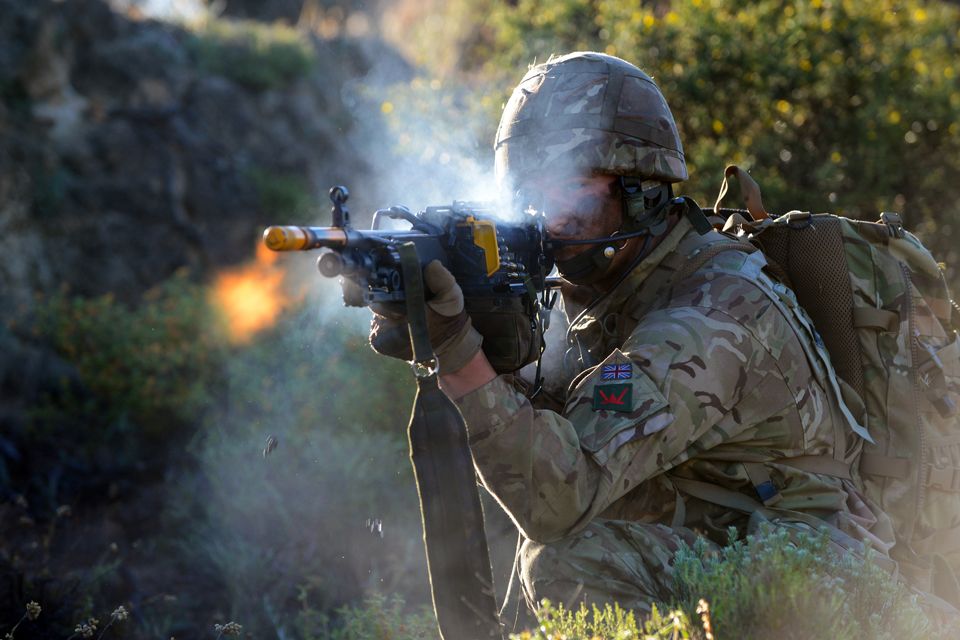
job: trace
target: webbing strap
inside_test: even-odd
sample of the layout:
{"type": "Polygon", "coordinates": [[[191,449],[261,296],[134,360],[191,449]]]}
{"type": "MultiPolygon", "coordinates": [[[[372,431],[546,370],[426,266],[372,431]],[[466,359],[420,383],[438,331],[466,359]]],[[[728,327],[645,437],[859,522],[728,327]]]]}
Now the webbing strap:
{"type": "Polygon", "coordinates": [[[883,309],[866,307],[864,308],[853,308],[852,312],[853,324],[854,328],[875,328],[887,332],[897,332],[900,327],[900,315],[895,312],[883,309]]]}
{"type": "Polygon", "coordinates": [[[769,473],[764,464],[757,462],[746,462],[742,463],[764,506],[770,507],[778,503],[782,500],[782,496],[773,484],[769,473]]]}
{"type": "Polygon", "coordinates": [[[922,374],[928,370],[938,362],[941,365],[951,361],[960,359],[960,340],[955,340],[933,353],[925,351],[921,352],[918,358],[919,369],[922,374]]]}
{"type": "Polygon", "coordinates": [[[431,346],[426,316],[425,296],[421,270],[415,244],[409,242],[399,245],[398,249],[404,281],[407,314],[409,319],[408,324],[415,363],[426,363],[432,360],[436,360],[431,346]]]}
{"type": "MultiPolygon", "coordinates": [[[[763,463],[755,462],[743,462],[743,466],[762,500],[762,504],[746,495],[714,484],[677,477],[662,477],[669,489],[680,490],[702,500],[747,513],[751,513],[758,508],[771,506],[781,501],[782,496],[772,483],[769,472],[763,463]]],[[[805,472],[836,477],[851,480],[850,466],[828,456],[811,456],[777,459],[771,463],[791,467],[805,472]]],[[[677,501],[681,509],[683,504],[678,492],[677,501]]],[[[677,526],[678,517],[675,512],[673,526],[677,526]]]]}
{"type": "Polygon", "coordinates": [[[791,458],[784,458],[773,461],[773,463],[794,468],[804,472],[835,477],[848,480],[852,479],[850,465],[833,457],[827,456],[820,456],[808,455],[791,458]]]}
{"type": "Polygon", "coordinates": [[[601,112],[600,122],[598,128],[602,130],[611,130],[615,128],[615,123],[622,91],[624,80],[624,73],[623,68],[619,65],[610,65],[608,80],[605,89],[604,99],[601,112]]]}
{"type": "Polygon", "coordinates": [[[880,476],[901,479],[905,479],[910,477],[910,459],[887,456],[882,454],[868,453],[864,452],[861,456],[859,469],[862,474],[880,476]]]}
{"type": "Polygon", "coordinates": [[[714,484],[677,477],[671,477],[670,479],[676,488],[694,497],[710,503],[716,504],[745,513],[750,513],[764,507],[762,503],[741,493],[714,484]]]}
{"type": "Polygon", "coordinates": [[[685,503],[679,489],[671,482],[671,478],[665,475],[660,475],[658,480],[669,490],[673,490],[675,494],[676,504],[671,523],[672,528],[681,527],[685,525],[686,514],[685,503]]]}
{"type": "Polygon", "coordinates": [[[759,186],[746,171],[735,165],[728,165],[725,170],[723,182],[714,209],[718,212],[722,200],[728,191],[728,178],[736,177],[740,184],[743,197],[747,208],[754,221],[770,220],[770,216],[763,208],[759,186]]]}
{"type": "Polygon", "coordinates": [[[405,288],[407,312],[418,388],[408,429],[408,438],[421,509],[428,572],[435,611],[442,640],[502,640],[502,636],[477,481],[464,422],[457,408],[438,386],[437,362],[430,341],[427,325],[423,280],[418,255],[414,243],[404,243],[398,247],[405,288]]]}

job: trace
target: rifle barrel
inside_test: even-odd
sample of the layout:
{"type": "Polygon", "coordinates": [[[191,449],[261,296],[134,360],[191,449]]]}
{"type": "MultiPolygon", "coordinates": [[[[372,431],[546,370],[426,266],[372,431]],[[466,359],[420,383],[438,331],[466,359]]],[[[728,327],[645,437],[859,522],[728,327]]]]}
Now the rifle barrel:
{"type": "Polygon", "coordinates": [[[273,251],[285,251],[308,250],[323,247],[336,248],[345,246],[347,242],[347,234],[343,229],[332,227],[270,226],[264,231],[263,240],[266,246],[273,251]]]}

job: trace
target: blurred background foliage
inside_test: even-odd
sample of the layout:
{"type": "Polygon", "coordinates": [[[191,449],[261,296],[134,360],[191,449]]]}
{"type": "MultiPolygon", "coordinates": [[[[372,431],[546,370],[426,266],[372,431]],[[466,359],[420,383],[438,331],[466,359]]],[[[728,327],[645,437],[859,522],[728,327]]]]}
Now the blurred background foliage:
{"type": "MultiPolygon", "coordinates": [[[[198,637],[214,623],[235,619],[256,637],[416,638],[429,624],[413,614],[429,601],[418,506],[403,433],[414,391],[406,365],[375,357],[366,344],[363,312],[339,309],[339,291],[289,262],[250,273],[254,282],[282,282],[289,290],[269,323],[236,337],[215,273],[184,269],[134,300],[51,291],[39,296],[0,331],[52,350],[67,364],[56,384],[28,402],[28,419],[18,434],[0,434],[0,474],[6,502],[0,505],[0,602],[0,632],[16,623],[25,602],[46,593],[45,615],[30,628],[47,637],[72,631],[78,609],[93,614],[135,596],[133,637],[198,637]],[[368,518],[383,521],[384,537],[364,530],[368,518]],[[375,599],[381,593],[402,595],[406,605],[375,599]],[[263,455],[268,435],[279,438],[277,451],[263,455]],[[371,595],[372,606],[352,608],[371,595]],[[74,517],[56,509],[72,504],[74,517]],[[290,293],[305,284],[312,294],[290,293]]],[[[740,164],[758,180],[771,214],[797,209],[876,219],[881,211],[898,211],[944,265],[954,292],[960,290],[955,233],[960,233],[960,83],[960,11],[937,2],[770,1],[699,0],[645,3],[608,0],[383,0],[376,2],[233,1],[220,19],[212,9],[183,35],[186,65],[233,83],[265,105],[282,103],[278,93],[307,80],[327,83],[337,29],[355,39],[383,38],[415,64],[413,78],[370,76],[343,85],[342,104],[328,104],[333,127],[362,149],[386,205],[411,200],[417,206],[493,194],[491,145],[502,106],[529,65],[577,49],[605,51],[640,65],[660,85],[680,128],[691,176],[678,190],[712,206],[726,163],[740,164]]],[[[325,188],[298,171],[247,163],[239,178],[273,222],[315,221],[325,188]]],[[[59,168],[33,186],[36,213],[54,214],[79,179],[59,168]]],[[[497,507],[488,502],[489,528],[498,547],[509,525],[497,507]]],[[[11,111],[26,99],[12,83],[1,91],[11,111]]],[[[509,568],[512,540],[497,561],[509,568]]],[[[249,237],[261,231],[245,218],[249,237]]]]}

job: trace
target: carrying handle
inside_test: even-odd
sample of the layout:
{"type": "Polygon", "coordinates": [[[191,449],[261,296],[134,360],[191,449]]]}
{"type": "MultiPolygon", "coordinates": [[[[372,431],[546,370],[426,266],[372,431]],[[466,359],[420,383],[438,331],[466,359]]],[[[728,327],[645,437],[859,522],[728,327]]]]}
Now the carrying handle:
{"type": "Polygon", "coordinates": [[[748,211],[754,221],[767,220],[771,218],[763,208],[759,186],[746,171],[735,165],[728,165],[724,172],[724,179],[713,211],[719,211],[721,202],[728,190],[728,179],[735,176],[740,184],[743,197],[748,211]]]}

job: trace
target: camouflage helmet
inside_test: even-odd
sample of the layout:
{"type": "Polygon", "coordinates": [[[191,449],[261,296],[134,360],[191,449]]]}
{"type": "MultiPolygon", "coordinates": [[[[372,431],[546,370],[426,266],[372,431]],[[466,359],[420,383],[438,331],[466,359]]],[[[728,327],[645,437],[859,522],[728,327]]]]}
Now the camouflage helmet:
{"type": "Polygon", "coordinates": [[[572,172],[609,174],[636,178],[642,181],[679,182],[688,178],[682,147],[672,114],[658,87],[643,71],[621,59],[600,53],[578,52],[549,60],[530,69],[513,93],[503,112],[495,142],[497,180],[502,189],[513,190],[520,181],[532,175],[559,174],[572,172]]]}

